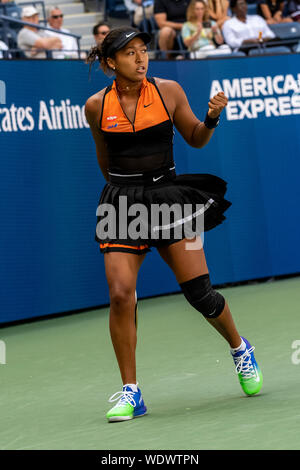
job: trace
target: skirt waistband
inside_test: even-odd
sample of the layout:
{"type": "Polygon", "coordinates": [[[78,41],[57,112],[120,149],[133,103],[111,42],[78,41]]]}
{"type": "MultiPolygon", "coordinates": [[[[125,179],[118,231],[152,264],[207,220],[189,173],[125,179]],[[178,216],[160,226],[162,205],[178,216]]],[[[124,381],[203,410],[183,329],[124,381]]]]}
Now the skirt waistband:
{"type": "Polygon", "coordinates": [[[113,184],[124,186],[128,186],[132,185],[137,186],[141,185],[142,186],[156,185],[161,183],[165,183],[169,180],[173,181],[176,177],[175,166],[172,167],[156,170],[152,172],[143,173],[121,174],[108,171],[109,178],[109,182],[113,184]]]}

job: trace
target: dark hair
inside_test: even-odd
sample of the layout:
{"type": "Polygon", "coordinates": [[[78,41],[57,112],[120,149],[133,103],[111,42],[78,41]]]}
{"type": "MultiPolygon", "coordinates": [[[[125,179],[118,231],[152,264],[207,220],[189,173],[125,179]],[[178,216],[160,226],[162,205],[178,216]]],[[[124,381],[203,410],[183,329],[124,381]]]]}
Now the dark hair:
{"type": "Polygon", "coordinates": [[[101,67],[105,74],[110,75],[112,74],[112,70],[107,63],[107,58],[114,58],[115,54],[113,53],[109,54],[109,51],[112,45],[115,41],[122,33],[131,31],[138,32],[138,30],[131,27],[125,26],[123,27],[115,28],[108,33],[105,37],[102,43],[91,48],[86,59],[86,63],[90,65],[90,71],[93,64],[98,61],[101,67]]]}
{"type": "Polygon", "coordinates": [[[93,33],[93,35],[97,35],[98,31],[98,28],[102,26],[105,26],[109,28],[110,30],[110,27],[108,23],[104,22],[100,22],[94,26],[92,31],[93,33]]]}
{"type": "MultiPolygon", "coordinates": [[[[230,8],[231,10],[236,7],[237,1],[239,0],[230,0],[230,8]]],[[[246,3],[246,0],[245,1],[246,3]]]]}

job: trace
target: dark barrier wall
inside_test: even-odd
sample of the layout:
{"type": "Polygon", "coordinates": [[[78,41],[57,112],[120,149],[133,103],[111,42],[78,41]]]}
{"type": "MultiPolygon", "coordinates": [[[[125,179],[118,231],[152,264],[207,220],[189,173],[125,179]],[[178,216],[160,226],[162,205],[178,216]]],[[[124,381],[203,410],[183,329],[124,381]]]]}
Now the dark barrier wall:
{"type": "MultiPolygon", "coordinates": [[[[94,71],[89,82],[87,65],[76,61],[0,61],[0,182],[1,186],[0,275],[0,321],[4,322],[107,304],[109,300],[102,256],[94,239],[97,204],[104,182],[98,166],[93,141],[82,111],[87,98],[111,82],[99,71],[94,71]]],[[[150,63],[149,75],[177,80],[185,90],[194,112],[203,121],[210,96],[223,89],[229,98],[229,104],[220,125],[208,146],[201,150],[189,148],[176,131],[175,140],[175,157],[177,173],[190,172],[214,173],[228,181],[228,199],[232,201],[225,223],[205,235],[205,250],[213,284],[300,272],[300,258],[298,243],[300,237],[299,218],[300,130],[299,55],[223,60],[156,62],[150,63]]],[[[147,256],[141,270],[137,288],[139,297],[179,291],[174,275],[154,251],[147,256]]]]}

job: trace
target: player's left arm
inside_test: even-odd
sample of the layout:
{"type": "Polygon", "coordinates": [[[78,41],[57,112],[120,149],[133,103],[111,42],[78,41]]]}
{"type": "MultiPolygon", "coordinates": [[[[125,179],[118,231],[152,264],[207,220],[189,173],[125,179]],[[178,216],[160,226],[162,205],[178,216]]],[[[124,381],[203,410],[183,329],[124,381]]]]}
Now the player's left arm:
{"type": "MultiPolygon", "coordinates": [[[[200,148],[206,145],[209,141],[214,133],[214,129],[210,129],[194,115],[186,96],[182,88],[177,82],[173,82],[172,87],[173,95],[175,104],[173,117],[174,125],[189,145],[196,148],[200,148]]],[[[208,117],[215,120],[221,113],[227,104],[228,99],[223,92],[220,92],[210,99],[208,103],[208,117]]]]}

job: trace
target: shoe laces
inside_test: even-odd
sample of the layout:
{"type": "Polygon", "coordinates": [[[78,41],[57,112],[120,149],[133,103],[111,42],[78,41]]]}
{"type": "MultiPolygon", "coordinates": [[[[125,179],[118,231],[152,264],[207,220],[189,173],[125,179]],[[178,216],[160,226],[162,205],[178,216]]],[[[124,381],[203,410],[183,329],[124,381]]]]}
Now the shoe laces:
{"type": "Polygon", "coordinates": [[[136,407],[136,403],[133,397],[135,392],[131,391],[122,390],[117,392],[110,397],[109,402],[113,402],[119,400],[115,407],[123,406],[127,404],[129,404],[133,406],[134,407],[136,407]]]}
{"type": "Polygon", "coordinates": [[[236,374],[241,373],[243,377],[244,378],[249,379],[254,377],[252,376],[256,376],[256,373],[254,369],[254,366],[251,359],[251,354],[254,350],[255,348],[253,345],[250,349],[246,349],[246,350],[242,355],[238,356],[237,357],[233,356],[235,364],[236,364],[236,374]]]}

